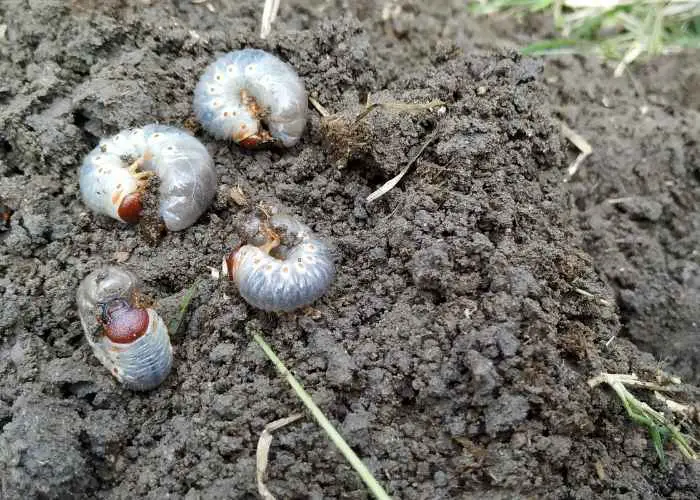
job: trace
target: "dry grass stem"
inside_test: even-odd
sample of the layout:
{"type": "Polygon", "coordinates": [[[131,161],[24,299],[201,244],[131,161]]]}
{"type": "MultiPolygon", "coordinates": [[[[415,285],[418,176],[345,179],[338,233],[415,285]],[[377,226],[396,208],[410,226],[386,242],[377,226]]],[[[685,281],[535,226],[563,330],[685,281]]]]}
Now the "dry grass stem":
{"type": "Polygon", "coordinates": [[[275,20],[277,16],[280,5],[280,0],[266,0],[264,6],[261,22],[260,38],[265,39],[268,37],[272,30],[272,24],[275,20]]]}
{"type": "Polygon", "coordinates": [[[588,142],[579,134],[568,127],[565,123],[561,122],[560,125],[562,134],[579,149],[580,153],[574,161],[569,167],[564,182],[569,182],[577,172],[583,162],[588,156],[592,154],[592,148],[588,142]]]}
{"type": "Polygon", "coordinates": [[[609,306],[612,304],[611,301],[602,298],[598,296],[580,288],[574,288],[574,291],[587,298],[594,300],[596,300],[601,304],[605,306],[609,306]]]}
{"type": "Polygon", "coordinates": [[[326,108],[318,101],[314,98],[310,96],[308,98],[309,101],[312,105],[319,113],[323,118],[330,116],[330,114],[326,108]]]}
{"type": "Polygon", "coordinates": [[[257,447],[256,456],[256,479],[259,495],[265,500],[276,500],[264,483],[264,477],[267,469],[269,452],[273,436],[272,433],[281,428],[294,422],[304,415],[300,413],[296,413],[288,417],[271,422],[266,425],[260,436],[257,447]]]}
{"type": "Polygon", "coordinates": [[[679,403],[671,399],[657,391],[653,392],[657,399],[662,402],[674,413],[681,415],[690,420],[700,423],[700,407],[695,405],[679,403]]]}
{"type": "Polygon", "coordinates": [[[373,103],[369,104],[369,96],[367,108],[360,113],[355,119],[355,123],[359,122],[367,116],[372,110],[379,108],[389,111],[398,113],[405,112],[413,112],[430,111],[445,105],[444,102],[436,99],[426,103],[409,103],[397,101],[393,102],[377,103],[373,103]]]}
{"type": "Polygon", "coordinates": [[[440,129],[436,129],[428,138],[416,154],[398,174],[372,193],[366,198],[366,202],[370,203],[383,196],[395,187],[412,166],[419,158],[428,146],[437,138],[440,129]]]}

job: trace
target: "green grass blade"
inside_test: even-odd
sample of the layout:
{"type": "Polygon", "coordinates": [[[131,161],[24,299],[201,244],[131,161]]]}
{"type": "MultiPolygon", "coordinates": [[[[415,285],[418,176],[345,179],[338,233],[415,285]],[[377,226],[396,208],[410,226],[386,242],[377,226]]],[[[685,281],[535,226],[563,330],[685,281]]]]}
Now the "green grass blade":
{"type": "Polygon", "coordinates": [[[296,394],[301,400],[324,431],[354,469],[377,500],[391,500],[388,495],[359,457],[354,452],[314,402],[310,396],[299,382],[293,376],[267,343],[263,339],[260,335],[256,333],[253,338],[263,350],[267,356],[273,363],[284,379],[289,383],[296,394]]]}
{"type": "Polygon", "coordinates": [[[546,40],[533,43],[520,50],[525,55],[557,55],[564,54],[581,53],[581,45],[579,41],[571,39],[556,39],[552,40],[546,40]]]}
{"type": "Polygon", "coordinates": [[[514,10],[532,12],[536,12],[543,11],[553,6],[557,0],[493,0],[491,1],[482,2],[476,1],[468,6],[469,11],[476,14],[486,15],[509,10],[514,10]]]}
{"type": "Polygon", "coordinates": [[[200,282],[199,278],[185,293],[179,305],[177,315],[169,325],[169,331],[170,335],[176,334],[181,326],[190,304],[196,292],[200,282]]]}
{"type": "Polygon", "coordinates": [[[662,468],[666,468],[666,459],[663,447],[663,441],[660,430],[656,425],[649,426],[649,431],[653,445],[659,459],[662,468]]]}
{"type": "Polygon", "coordinates": [[[558,34],[558,39],[534,42],[521,50],[524,55],[596,54],[607,59],[621,61],[615,71],[616,75],[627,66],[637,61],[644,61],[654,56],[676,52],[682,49],[700,49],[700,1],[692,2],[653,0],[643,0],[623,2],[592,2],[571,7],[563,0],[483,0],[471,4],[470,11],[479,14],[509,14],[519,18],[529,13],[540,12],[550,15],[558,34]]]}

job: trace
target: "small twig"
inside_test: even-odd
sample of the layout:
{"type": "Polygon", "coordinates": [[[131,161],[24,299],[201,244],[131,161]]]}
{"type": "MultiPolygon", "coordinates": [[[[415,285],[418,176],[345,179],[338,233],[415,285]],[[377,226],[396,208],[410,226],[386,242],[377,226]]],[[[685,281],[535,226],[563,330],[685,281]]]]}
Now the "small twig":
{"type": "Polygon", "coordinates": [[[611,305],[611,302],[587,291],[580,288],[574,288],[574,291],[587,298],[596,300],[602,304],[602,305],[609,306],[611,305]]]}
{"type": "Polygon", "coordinates": [[[249,205],[249,200],[242,188],[238,184],[234,187],[230,188],[229,193],[230,197],[235,204],[239,206],[246,207],[249,205]]]}
{"type": "Polygon", "coordinates": [[[327,109],[314,98],[310,96],[308,98],[309,101],[312,105],[319,113],[323,118],[330,116],[330,114],[327,109]]]}
{"type": "Polygon", "coordinates": [[[412,166],[419,158],[425,150],[437,137],[440,129],[438,127],[429,137],[407,164],[396,176],[388,181],[372,193],[366,198],[366,202],[370,203],[383,196],[395,187],[412,166]]]}
{"type": "Polygon", "coordinates": [[[175,334],[181,326],[190,304],[192,300],[199,285],[200,280],[198,279],[187,291],[184,295],[179,305],[178,313],[174,319],[169,326],[169,331],[171,335],[175,334]]]}
{"type": "Polygon", "coordinates": [[[276,500],[264,483],[264,476],[267,468],[269,451],[273,437],[272,433],[277,430],[301,418],[304,414],[298,413],[285,418],[277,420],[267,424],[261,434],[258,442],[256,454],[256,480],[259,494],[265,500],[276,500]]]}
{"type": "Polygon", "coordinates": [[[603,383],[608,383],[609,380],[615,380],[620,382],[627,386],[634,387],[663,392],[685,392],[682,388],[676,387],[681,384],[680,379],[674,377],[666,380],[670,383],[666,384],[662,384],[650,382],[641,381],[636,374],[615,374],[603,373],[592,378],[588,381],[589,386],[592,388],[603,383]]]}
{"type": "Polygon", "coordinates": [[[265,39],[271,32],[272,28],[272,24],[276,19],[280,4],[280,0],[266,0],[264,6],[261,22],[260,38],[265,39]]]}
{"type": "Polygon", "coordinates": [[[561,122],[560,125],[563,135],[579,149],[580,153],[574,161],[569,167],[564,182],[567,182],[575,175],[583,161],[592,153],[592,148],[588,142],[579,134],[568,127],[565,123],[561,122]]]}
{"type": "Polygon", "coordinates": [[[356,124],[366,117],[369,113],[375,109],[380,108],[394,112],[415,112],[429,110],[445,105],[445,102],[435,99],[427,103],[409,103],[397,101],[396,102],[374,103],[368,105],[355,119],[354,123],[356,124]]]}
{"type": "Polygon", "coordinates": [[[692,421],[700,422],[700,408],[692,405],[679,403],[665,396],[656,390],[654,394],[657,399],[661,401],[673,412],[681,415],[692,421]]]}
{"type": "Polygon", "coordinates": [[[634,197],[622,197],[618,198],[611,198],[606,200],[608,204],[615,205],[625,203],[634,199],[634,197]]]}
{"type": "Polygon", "coordinates": [[[335,428],[325,416],[302,386],[287,369],[283,363],[260,335],[256,333],[253,338],[263,350],[267,356],[273,363],[281,375],[290,385],[295,393],[311,413],[321,427],[364,482],[370,491],[377,499],[384,500],[389,500],[390,498],[383,488],[376,480],[370,471],[345,441],[335,428]]]}

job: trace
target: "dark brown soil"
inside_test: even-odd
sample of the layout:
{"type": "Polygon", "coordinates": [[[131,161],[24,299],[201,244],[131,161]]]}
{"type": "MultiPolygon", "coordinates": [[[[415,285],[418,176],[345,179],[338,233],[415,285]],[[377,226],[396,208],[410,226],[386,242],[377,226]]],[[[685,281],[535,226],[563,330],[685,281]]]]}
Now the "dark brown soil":
{"type": "MultiPolygon", "coordinates": [[[[394,498],[698,498],[700,469],[668,446],[668,469],[661,468],[644,429],[631,424],[618,399],[604,388],[590,389],[585,381],[602,371],[633,373],[652,380],[660,367],[698,382],[700,271],[700,90],[700,68],[684,55],[638,69],[634,78],[611,79],[611,69],[594,60],[574,58],[545,63],[498,50],[514,43],[500,40],[505,30],[468,17],[461,1],[426,8],[414,1],[383,24],[379,2],[284,2],[272,38],[257,39],[261,1],[210,2],[215,11],[187,1],[4,0],[0,12],[7,29],[0,43],[0,288],[4,302],[0,312],[0,498],[255,498],[255,448],[265,424],[303,409],[250,336],[260,330],[394,498]],[[347,140],[347,155],[328,144],[328,130],[314,111],[303,143],[288,151],[246,152],[198,133],[215,159],[221,186],[216,204],[195,226],[151,244],[141,231],[88,213],[78,197],[77,170],[84,155],[105,135],[156,121],[181,126],[192,123],[191,95],[201,70],[219,53],[247,46],[268,49],[296,66],[311,95],[340,116],[350,116],[368,100],[445,101],[446,109],[412,114],[374,110],[364,122],[361,146],[347,140]],[[248,307],[230,284],[211,279],[211,270],[234,245],[251,211],[234,203],[228,192],[238,184],[251,200],[289,209],[335,245],[338,279],[312,312],[270,316],[248,307]],[[124,390],[95,359],[84,339],[73,298],[79,281],[98,265],[119,262],[140,275],[166,321],[172,318],[185,289],[199,282],[185,325],[171,336],[175,351],[174,372],[158,390],[143,395],[124,390]],[[570,183],[562,182],[575,151],[559,134],[559,118],[589,140],[595,150],[570,183]],[[427,140],[431,142],[398,187],[371,205],[364,198],[404,166],[427,140]]],[[[368,498],[365,487],[309,416],[274,435],[267,485],[278,498],[368,498]]]]}
{"type": "Polygon", "coordinates": [[[596,266],[615,292],[623,324],[622,334],[632,339],[642,348],[654,352],[667,369],[686,379],[700,382],[700,188],[700,86],[689,87],[700,78],[700,66],[691,63],[688,55],[651,64],[634,74],[618,79],[606,78],[609,69],[576,59],[562,60],[548,67],[547,73],[558,93],[551,100],[559,116],[589,140],[594,152],[585,162],[571,186],[580,226],[584,234],[584,248],[593,256],[596,266]],[[583,73],[589,74],[583,82],[579,76],[583,73]]]}

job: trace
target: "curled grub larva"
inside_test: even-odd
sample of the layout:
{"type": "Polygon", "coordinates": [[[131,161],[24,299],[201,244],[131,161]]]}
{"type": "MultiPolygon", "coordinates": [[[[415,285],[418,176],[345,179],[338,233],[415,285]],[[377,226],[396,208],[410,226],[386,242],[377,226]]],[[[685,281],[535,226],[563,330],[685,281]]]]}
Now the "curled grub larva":
{"type": "Polygon", "coordinates": [[[80,189],[84,202],[91,210],[125,222],[134,223],[139,220],[142,209],[142,197],[150,176],[157,175],[160,181],[159,193],[160,203],[159,214],[168,229],[174,231],[185,229],[194,223],[210,205],[216,193],[216,175],[213,162],[205,147],[194,137],[177,128],[159,125],[149,125],[142,128],[127,130],[103,140],[85,159],[80,170],[80,189]]]}
{"type": "Polygon", "coordinates": [[[267,242],[261,246],[246,244],[230,254],[223,260],[224,271],[236,284],[242,297],[253,306],[266,311],[290,311],[310,304],[326,293],[335,276],[335,267],[330,250],[326,244],[312,233],[308,227],[287,215],[273,215],[266,224],[267,242]]]}
{"type": "Polygon", "coordinates": [[[209,66],[201,77],[194,94],[194,111],[202,126],[216,138],[231,139],[245,147],[254,147],[264,143],[277,141],[288,148],[299,141],[306,125],[308,107],[307,96],[303,83],[291,66],[271,54],[258,49],[244,49],[225,54],[209,66]]]}
{"type": "Polygon", "coordinates": [[[86,338],[100,362],[128,389],[143,391],[153,389],[162,383],[170,372],[172,365],[172,349],[166,325],[161,318],[153,309],[141,307],[139,303],[139,282],[134,274],[120,267],[108,266],[90,273],[82,282],[78,288],[77,299],[79,314],[86,338]]]}

